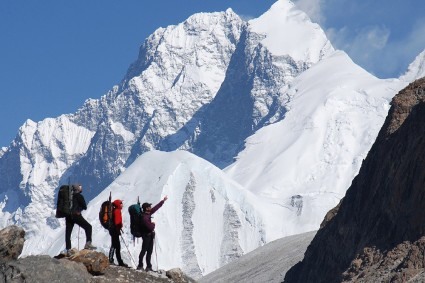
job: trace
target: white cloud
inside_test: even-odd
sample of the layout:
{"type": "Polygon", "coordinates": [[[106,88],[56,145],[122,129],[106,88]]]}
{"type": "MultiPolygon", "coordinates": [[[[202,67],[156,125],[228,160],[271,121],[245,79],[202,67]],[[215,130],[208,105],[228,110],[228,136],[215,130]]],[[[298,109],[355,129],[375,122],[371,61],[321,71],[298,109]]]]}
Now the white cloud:
{"type": "MultiPolygon", "coordinates": [[[[376,3],[364,1],[330,0],[312,0],[311,5],[321,7],[322,25],[329,39],[336,48],[343,50],[358,64],[370,72],[382,78],[397,77],[406,71],[407,67],[425,47],[425,18],[416,9],[408,8],[400,10],[399,18],[410,17],[400,22],[395,21],[391,15],[395,15],[394,7],[399,7],[395,0],[389,1],[389,5],[384,6],[381,10],[376,10],[376,3]],[[345,9],[343,17],[340,13],[341,9],[345,9]]],[[[308,0],[297,0],[301,3],[308,5],[308,0]]]]}
{"type": "Polygon", "coordinates": [[[393,67],[392,71],[399,75],[405,73],[409,64],[412,63],[418,54],[425,50],[425,37],[423,36],[425,33],[425,18],[417,21],[410,31],[406,33],[406,36],[401,38],[396,41],[390,42],[385,50],[381,56],[383,61],[387,61],[392,62],[389,67],[393,67]]]}
{"type": "MultiPolygon", "coordinates": [[[[355,31],[350,30],[347,26],[340,29],[331,28],[326,31],[328,37],[336,48],[343,50],[359,65],[371,72],[375,73],[380,68],[379,65],[382,65],[382,55],[386,52],[391,32],[386,26],[368,26],[355,31]]],[[[393,62],[386,62],[386,67],[394,70],[395,66],[388,66],[393,62]]]]}
{"type": "Polygon", "coordinates": [[[317,23],[322,24],[325,22],[325,18],[323,13],[322,10],[322,5],[324,0],[294,0],[293,2],[295,3],[298,8],[308,14],[312,21],[317,23]]]}
{"type": "Polygon", "coordinates": [[[397,49],[401,49],[404,51],[401,53],[408,55],[415,54],[412,56],[416,56],[419,53],[425,49],[425,36],[424,38],[425,30],[425,18],[422,19],[417,21],[415,25],[413,26],[411,31],[408,35],[407,38],[398,44],[397,49]]]}

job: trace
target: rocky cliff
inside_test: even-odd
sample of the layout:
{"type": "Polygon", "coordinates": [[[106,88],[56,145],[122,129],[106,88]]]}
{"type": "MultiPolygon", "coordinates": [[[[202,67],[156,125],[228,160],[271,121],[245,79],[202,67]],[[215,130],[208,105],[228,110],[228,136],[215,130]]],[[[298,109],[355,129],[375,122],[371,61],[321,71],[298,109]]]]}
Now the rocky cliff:
{"type": "Polygon", "coordinates": [[[424,278],[425,256],[425,212],[424,208],[425,194],[425,172],[424,168],[425,156],[425,77],[412,83],[394,97],[390,111],[376,141],[362,165],[360,172],[354,179],[343,200],[327,219],[307,250],[303,261],[294,266],[286,275],[285,282],[419,282],[424,278]]]}

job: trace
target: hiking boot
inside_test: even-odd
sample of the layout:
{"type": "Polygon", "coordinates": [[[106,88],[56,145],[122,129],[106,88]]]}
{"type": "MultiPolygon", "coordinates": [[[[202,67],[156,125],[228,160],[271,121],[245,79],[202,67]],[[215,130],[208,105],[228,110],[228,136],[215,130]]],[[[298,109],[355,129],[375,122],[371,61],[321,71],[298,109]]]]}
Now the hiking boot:
{"type": "Polygon", "coordinates": [[[93,246],[91,242],[92,241],[88,241],[88,243],[87,241],[84,247],[84,249],[95,250],[98,248],[94,246],[93,246]]]}
{"type": "Polygon", "coordinates": [[[120,261],[119,266],[127,268],[129,268],[129,266],[123,262],[121,262],[120,261]]]}
{"type": "Polygon", "coordinates": [[[68,257],[70,257],[77,253],[77,250],[74,248],[70,249],[65,249],[59,253],[62,255],[68,257]]]}
{"type": "Polygon", "coordinates": [[[60,256],[61,255],[68,257],[72,255],[71,254],[70,249],[64,249],[64,250],[60,252],[60,256]]]}
{"type": "Polygon", "coordinates": [[[154,270],[150,267],[146,267],[145,271],[147,272],[152,271],[154,270]]]}
{"type": "Polygon", "coordinates": [[[110,264],[114,264],[114,256],[115,248],[111,247],[109,253],[109,262],[110,264]]]}
{"type": "Polygon", "coordinates": [[[138,265],[136,269],[138,270],[142,270],[143,271],[144,270],[142,265],[138,265]]]}

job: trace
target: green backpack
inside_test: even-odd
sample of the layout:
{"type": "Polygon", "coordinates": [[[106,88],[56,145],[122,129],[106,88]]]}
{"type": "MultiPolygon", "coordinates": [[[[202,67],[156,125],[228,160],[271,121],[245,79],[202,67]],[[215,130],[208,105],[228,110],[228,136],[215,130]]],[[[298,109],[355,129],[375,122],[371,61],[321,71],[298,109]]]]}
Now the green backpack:
{"type": "Polygon", "coordinates": [[[139,200],[136,204],[131,205],[128,209],[130,216],[130,231],[133,236],[133,237],[138,238],[142,236],[142,228],[143,230],[142,223],[142,215],[141,208],[139,200]]]}

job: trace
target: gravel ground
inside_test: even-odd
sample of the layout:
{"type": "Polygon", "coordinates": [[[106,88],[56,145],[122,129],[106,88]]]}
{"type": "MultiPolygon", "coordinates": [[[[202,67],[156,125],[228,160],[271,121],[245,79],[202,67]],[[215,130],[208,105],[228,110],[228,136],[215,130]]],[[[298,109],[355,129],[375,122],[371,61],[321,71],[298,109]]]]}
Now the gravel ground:
{"type": "Polygon", "coordinates": [[[242,282],[246,283],[251,282],[282,282],[287,271],[295,264],[303,259],[304,253],[317,232],[315,231],[287,237],[273,241],[243,256],[234,262],[230,263],[207,275],[197,281],[201,283],[218,283],[222,282],[225,283],[242,282]]]}

